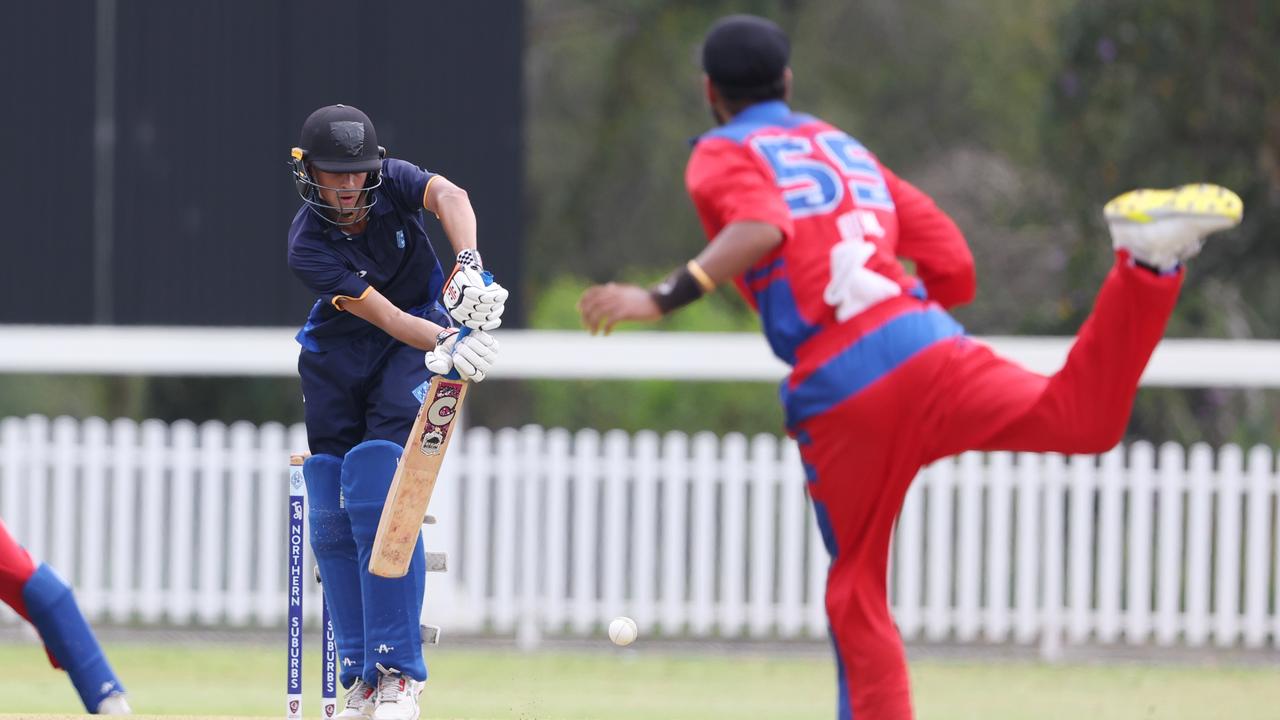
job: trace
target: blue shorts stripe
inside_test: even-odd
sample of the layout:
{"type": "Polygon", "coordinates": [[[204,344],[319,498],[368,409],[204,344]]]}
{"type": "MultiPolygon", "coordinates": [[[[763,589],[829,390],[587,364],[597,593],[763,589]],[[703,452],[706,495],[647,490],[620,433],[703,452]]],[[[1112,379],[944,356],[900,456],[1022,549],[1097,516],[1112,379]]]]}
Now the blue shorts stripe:
{"type": "MultiPolygon", "coordinates": [[[[815,519],[825,547],[832,561],[834,561],[838,553],[838,547],[828,512],[824,503],[814,500],[815,519]]],[[[811,482],[816,482],[816,470],[811,482]]],[[[806,469],[813,467],[809,465],[806,469]]]]}
{"type": "Polygon", "coordinates": [[[963,327],[943,311],[935,307],[900,315],[866,335],[834,357],[793,389],[785,381],[780,394],[788,427],[793,427],[809,418],[827,411],[868,386],[926,348],[941,340],[964,334],[963,327]]]}
{"type": "Polygon", "coordinates": [[[838,676],[837,681],[838,698],[837,711],[837,720],[853,720],[853,714],[849,689],[849,684],[845,672],[845,666],[833,629],[829,628],[829,632],[834,651],[838,676]]]}
{"type": "MultiPolygon", "coordinates": [[[[836,663],[837,677],[838,703],[837,720],[853,720],[849,688],[845,664],[835,634],[834,626],[829,623],[828,628],[836,663]]],[[[838,547],[829,515],[823,502],[813,500],[816,523],[832,563],[838,554],[838,547]]],[[[816,469],[805,463],[806,475],[813,471],[809,478],[811,482],[816,481],[816,469]]]]}

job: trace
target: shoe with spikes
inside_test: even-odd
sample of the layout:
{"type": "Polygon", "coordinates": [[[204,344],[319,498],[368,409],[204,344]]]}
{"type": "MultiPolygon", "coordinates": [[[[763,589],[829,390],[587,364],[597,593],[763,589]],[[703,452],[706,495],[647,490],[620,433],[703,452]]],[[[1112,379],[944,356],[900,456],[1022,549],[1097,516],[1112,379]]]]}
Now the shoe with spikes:
{"type": "Polygon", "coordinates": [[[1235,193],[1226,188],[1210,184],[1193,184],[1166,190],[1138,189],[1123,194],[1106,203],[1104,210],[1115,248],[1127,250],[1135,261],[1163,273],[1176,269],[1182,262],[1198,253],[1207,235],[1239,225],[1243,212],[1243,203],[1235,193]]]}

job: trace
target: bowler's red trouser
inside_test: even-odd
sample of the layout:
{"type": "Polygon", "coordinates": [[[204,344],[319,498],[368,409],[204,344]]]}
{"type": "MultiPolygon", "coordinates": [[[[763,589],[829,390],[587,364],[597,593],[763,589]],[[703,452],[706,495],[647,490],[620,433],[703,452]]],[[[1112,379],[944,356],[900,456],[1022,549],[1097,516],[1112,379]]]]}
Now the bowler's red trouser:
{"type": "MultiPolygon", "coordinates": [[[[23,589],[37,569],[35,562],[27,551],[12,538],[4,524],[0,520],[0,600],[6,603],[25,620],[31,621],[24,598],[23,589]]],[[[51,653],[46,653],[53,668],[62,668],[51,653]]]]}
{"type": "Polygon", "coordinates": [[[1182,275],[1163,277],[1130,265],[1122,254],[1109,274],[1062,370],[1050,377],[1040,376],[994,354],[987,346],[963,336],[939,342],[922,351],[848,400],[798,426],[802,457],[811,476],[809,490],[828,541],[836,549],[828,578],[826,602],[840,674],[840,719],[903,720],[912,718],[908,674],[903,647],[887,603],[886,572],[891,531],[909,484],[925,464],[969,449],[1098,454],[1119,443],[1127,424],[1140,377],[1165,328],[1181,284],[1182,275]]]}
{"type": "Polygon", "coordinates": [[[37,569],[28,552],[11,537],[2,521],[0,521],[0,599],[11,607],[23,618],[29,620],[23,596],[23,588],[37,569]]]}

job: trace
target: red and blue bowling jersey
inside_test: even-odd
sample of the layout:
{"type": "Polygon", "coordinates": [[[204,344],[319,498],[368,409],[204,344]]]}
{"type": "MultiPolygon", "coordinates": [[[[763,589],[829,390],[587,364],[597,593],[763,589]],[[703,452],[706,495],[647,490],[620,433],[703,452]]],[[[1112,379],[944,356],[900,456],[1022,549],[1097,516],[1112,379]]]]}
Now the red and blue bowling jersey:
{"type": "Polygon", "coordinates": [[[759,221],[779,227],[785,237],[780,246],[735,280],[739,290],[760,315],[765,335],[775,355],[794,367],[781,392],[789,428],[839,404],[930,345],[963,334],[963,328],[943,310],[971,300],[976,288],[972,256],[958,227],[927,195],[897,177],[855,138],[816,117],[793,112],[783,101],[770,101],[751,106],[697,140],[687,168],[686,183],[708,237],[713,240],[724,227],[738,221],[759,221]],[[915,262],[915,276],[905,271],[900,256],[915,262]]]}

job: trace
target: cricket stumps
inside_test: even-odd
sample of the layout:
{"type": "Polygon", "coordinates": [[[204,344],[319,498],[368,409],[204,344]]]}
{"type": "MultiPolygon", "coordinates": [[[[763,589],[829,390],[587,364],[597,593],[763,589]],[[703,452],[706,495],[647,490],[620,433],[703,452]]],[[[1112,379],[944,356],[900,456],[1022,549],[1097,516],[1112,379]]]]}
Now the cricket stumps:
{"type": "MultiPolygon", "coordinates": [[[[288,475],[289,483],[288,597],[286,675],[286,717],[290,720],[299,720],[303,717],[302,694],[302,669],[304,626],[303,603],[303,560],[306,543],[305,522],[305,479],[303,467],[308,455],[295,454],[290,456],[288,475]]],[[[338,666],[339,659],[329,610],[322,591],[321,596],[322,659],[321,667],[322,718],[334,718],[337,712],[338,666]]],[[[443,552],[426,552],[426,572],[447,572],[447,554],[443,552]]],[[[421,641],[426,645],[438,645],[442,629],[436,625],[424,624],[420,626],[421,641]]],[[[317,564],[313,569],[312,576],[316,585],[323,585],[320,571],[317,564]]],[[[423,520],[424,525],[436,525],[436,518],[428,513],[423,520]]]]}

